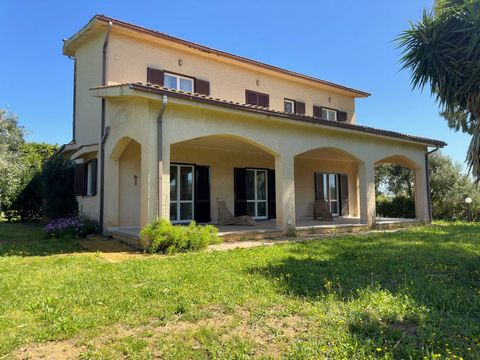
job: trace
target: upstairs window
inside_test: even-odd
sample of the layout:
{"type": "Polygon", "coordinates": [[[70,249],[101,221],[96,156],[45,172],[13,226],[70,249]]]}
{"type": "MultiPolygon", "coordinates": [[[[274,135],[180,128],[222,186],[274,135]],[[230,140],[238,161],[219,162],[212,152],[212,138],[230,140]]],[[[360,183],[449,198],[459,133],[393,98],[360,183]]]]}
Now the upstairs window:
{"type": "Polygon", "coordinates": [[[284,102],[284,110],[287,114],[288,113],[294,114],[295,112],[295,101],[293,100],[285,99],[284,102]]]}
{"type": "Polygon", "coordinates": [[[269,107],[269,95],[267,94],[257,92],[249,90],[245,90],[246,98],[246,104],[262,106],[263,107],[269,107]]]}
{"type": "Polygon", "coordinates": [[[337,121],[337,111],[335,110],[324,108],[322,108],[322,119],[327,120],[333,121],[337,121]]]}
{"type": "Polygon", "coordinates": [[[164,76],[164,86],[170,89],[181,90],[187,92],[194,92],[194,80],[191,78],[186,77],[178,75],[171,74],[169,73],[165,73],[164,76]]]}

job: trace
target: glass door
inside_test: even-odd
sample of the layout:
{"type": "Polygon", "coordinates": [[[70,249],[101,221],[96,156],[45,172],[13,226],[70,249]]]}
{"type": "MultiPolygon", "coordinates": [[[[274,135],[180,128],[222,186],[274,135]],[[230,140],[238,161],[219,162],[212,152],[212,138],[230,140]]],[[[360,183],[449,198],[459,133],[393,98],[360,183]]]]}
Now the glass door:
{"type": "Polygon", "coordinates": [[[247,169],[246,174],[246,180],[247,210],[247,215],[255,219],[268,219],[267,193],[268,192],[267,185],[267,170],[253,169],[247,169]]]}
{"type": "Polygon", "coordinates": [[[170,220],[177,223],[188,222],[192,221],[194,218],[194,188],[193,183],[194,167],[190,165],[170,165],[170,220]]]}
{"type": "Polygon", "coordinates": [[[338,178],[338,174],[316,173],[316,179],[317,183],[316,186],[317,192],[321,192],[316,196],[320,199],[324,199],[326,203],[329,210],[332,215],[337,216],[339,215],[339,197],[338,178]]]}

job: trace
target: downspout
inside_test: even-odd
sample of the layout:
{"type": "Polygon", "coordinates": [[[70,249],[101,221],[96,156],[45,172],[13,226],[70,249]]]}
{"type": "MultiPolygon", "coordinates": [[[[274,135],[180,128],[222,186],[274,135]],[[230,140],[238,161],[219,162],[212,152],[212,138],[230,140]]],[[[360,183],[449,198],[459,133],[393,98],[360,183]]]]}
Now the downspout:
{"type": "Polygon", "coordinates": [[[426,177],[427,193],[428,211],[429,221],[431,222],[433,219],[432,211],[431,188],[430,184],[429,163],[429,155],[439,150],[441,148],[438,146],[434,149],[426,152],[425,155],[425,167],[426,177]]]}
{"type": "Polygon", "coordinates": [[[165,111],[168,101],[167,95],[162,95],[162,101],[161,106],[157,118],[157,164],[158,168],[157,175],[157,187],[158,191],[157,202],[157,219],[160,215],[160,211],[161,201],[160,199],[161,195],[161,180],[163,172],[161,163],[163,159],[163,153],[162,149],[163,143],[162,139],[163,127],[163,115],[165,111]]]}
{"type": "Polygon", "coordinates": [[[74,61],[74,65],[73,86],[73,105],[72,124],[73,122],[72,131],[72,139],[75,144],[76,138],[76,101],[77,75],[77,58],[73,56],[69,56],[69,59],[71,59],[74,61]]]}
{"type": "MultiPolygon", "coordinates": [[[[101,100],[101,132],[100,155],[100,200],[99,221],[99,225],[102,232],[103,232],[104,220],[104,196],[105,178],[104,180],[105,172],[105,147],[104,145],[109,133],[109,128],[105,129],[106,118],[105,120],[106,110],[106,105],[105,100],[103,97],[101,100]]],[[[110,32],[113,24],[112,21],[109,21],[107,30],[102,50],[102,84],[104,87],[107,83],[107,53],[109,41],[110,32]]]]}

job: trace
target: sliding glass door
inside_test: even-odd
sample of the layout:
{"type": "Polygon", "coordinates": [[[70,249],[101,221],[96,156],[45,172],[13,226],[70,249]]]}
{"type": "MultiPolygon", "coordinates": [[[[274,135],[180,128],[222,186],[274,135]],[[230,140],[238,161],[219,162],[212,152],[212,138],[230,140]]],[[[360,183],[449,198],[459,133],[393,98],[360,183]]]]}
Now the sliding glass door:
{"type": "Polygon", "coordinates": [[[170,170],[170,221],[179,223],[192,221],[194,217],[194,166],[188,165],[171,165],[170,170]]]}

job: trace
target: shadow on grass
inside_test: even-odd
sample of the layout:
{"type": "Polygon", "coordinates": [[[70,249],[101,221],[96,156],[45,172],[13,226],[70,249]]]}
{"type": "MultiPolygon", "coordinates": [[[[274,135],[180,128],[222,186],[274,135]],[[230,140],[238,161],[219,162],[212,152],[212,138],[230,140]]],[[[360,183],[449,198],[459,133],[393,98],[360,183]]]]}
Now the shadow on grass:
{"type": "MultiPolygon", "coordinates": [[[[359,236],[343,236],[322,241],[301,243],[290,247],[288,256],[280,262],[253,269],[254,273],[276,280],[287,295],[318,301],[333,295],[336,301],[351,306],[364,306],[358,314],[347,320],[350,333],[355,340],[363,344],[385,344],[396,358],[400,358],[430,355],[438,351],[455,354],[462,354],[464,358],[480,356],[480,248],[480,225],[438,225],[391,233],[381,233],[359,236]],[[397,298],[404,308],[391,309],[372,298],[397,298]]],[[[392,306],[397,306],[394,300],[392,306]]]]}

